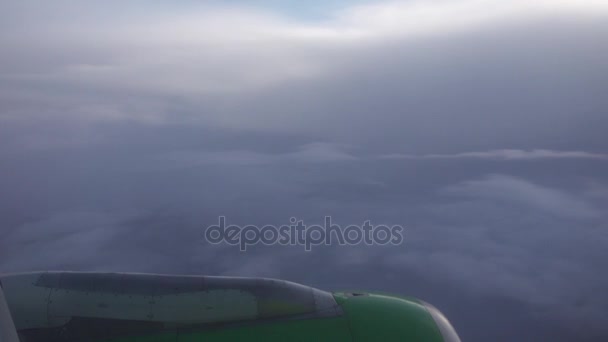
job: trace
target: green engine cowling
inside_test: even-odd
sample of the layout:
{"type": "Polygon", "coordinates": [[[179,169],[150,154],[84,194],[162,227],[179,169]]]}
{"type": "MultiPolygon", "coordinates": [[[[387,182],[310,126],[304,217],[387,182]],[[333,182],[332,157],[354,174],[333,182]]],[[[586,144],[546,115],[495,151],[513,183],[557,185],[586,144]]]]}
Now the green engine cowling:
{"type": "Polygon", "coordinates": [[[55,342],[80,341],[120,342],[257,341],[440,341],[451,342],[460,341],[455,331],[445,317],[430,304],[411,298],[378,294],[345,292],[331,293],[294,283],[275,279],[158,275],[144,274],[108,273],[44,272],[4,276],[0,276],[10,311],[21,342],[55,342]]]}
{"type": "Polygon", "coordinates": [[[381,294],[355,293],[335,293],[335,297],[344,310],[350,326],[353,341],[433,341],[456,342],[461,340],[449,322],[442,313],[430,304],[413,298],[399,297],[381,294]]]}

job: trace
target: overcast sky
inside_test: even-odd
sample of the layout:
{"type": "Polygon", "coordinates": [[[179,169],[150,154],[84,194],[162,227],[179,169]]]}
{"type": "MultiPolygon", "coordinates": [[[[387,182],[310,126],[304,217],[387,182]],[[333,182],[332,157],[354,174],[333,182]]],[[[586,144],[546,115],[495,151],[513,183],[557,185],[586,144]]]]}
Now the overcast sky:
{"type": "Polygon", "coordinates": [[[450,318],[464,341],[606,341],[608,337],[608,67],[608,2],[600,0],[514,0],[306,1],[152,1],[0,0],[0,272],[55,269],[154,272],[279,277],[329,290],[358,289],[416,296],[434,304],[450,318]],[[387,223],[405,226],[405,243],[399,246],[318,247],[309,253],[298,247],[257,246],[244,253],[231,246],[205,244],[202,231],[222,215],[235,224],[286,224],[291,216],[319,224],[329,214],[337,224],[387,223]]]}

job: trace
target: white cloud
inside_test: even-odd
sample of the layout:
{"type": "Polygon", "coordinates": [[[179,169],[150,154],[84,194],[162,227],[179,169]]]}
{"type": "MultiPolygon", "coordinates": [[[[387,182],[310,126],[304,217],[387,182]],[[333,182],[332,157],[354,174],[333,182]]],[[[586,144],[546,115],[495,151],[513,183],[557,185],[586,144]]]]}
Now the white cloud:
{"type": "MultiPolygon", "coordinates": [[[[597,114],[606,106],[595,92],[601,93],[601,56],[606,48],[599,38],[606,28],[592,20],[608,16],[607,6],[599,2],[539,1],[486,1],[472,0],[384,2],[350,7],[328,15],[327,19],[309,22],[245,7],[172,5],[169,10],[147,4],[144,11],[136,5],[115,1],[83,3],[63,0],[48,2],[24,0],[25,5],[14,3],[0,11],[0,43],[4,48],[0,58],[0,121],[12,123],[60,120],[117,125],[126,120],[149,124],[184,123],[214,128],[287,134],[315,135],[311,140],[324,139],[350,143],[363,138],[385,150],[387,143],[431,147],[458,139],[483,150],[484,141],[477,134],[506,139],[518,134],[554,140],[530,146],[554,146],[555,136],[575,139],[571,124],[595,122],[588,130],[599,130],[605,120],[597,114]],[[522,86],[519,81],[531,73],[541,76],[522,86]],[[543,28],[527,35],[527,24],[543,28]],[[460,130],[471,128],[473,134],[462,135],[460,130]],[[559,56],[547,64],[545,56],[559,56]],[[572,42],[588,36],[580,45],[572,42]],[[522,113],[511,118],[513,110],[522,113]]],[[[495,158],[520,158],[507,150],[495,158]]],[[[78,136],[61,145],[84,140],[78,136]]],[[[585,134],[591,141],[598,134],[585,134]]],[[[234,157],[247,159],[246,152],[234,157]]]]}
{"type": "Polygon", "coordinates": [[[527,160],[550,159],[585,159],[608,160],[608,154],[596,153],[581,151],[561,151],[542,149],[525,150],[513,149],[500,149],[496,150],[473,152],[468,152],[449,154],[427,154],[423,155],[401,154],[389,154],[379,157],[382,159],[479,159],[502,160],[527,160]]]}
{"type": "MultiPolygon", "coordinates": [[[[460,29],[474,29],[482,25],[506,23],[516,20],[562,14],[608,15],[608,5],[601,1],[534,1],[443,0],[439,1],[398,1],[354,6],[330,15],[328,20],[317,22],[297,21],[271,13],[235,7],[197,7],[163,12],[153,6],[146,9],[147,16],[141,15],[137,9],[129,7],[119,16],[107,10],[93,13],[98,6],[78,6],[71,2],[57,2],[22,8],[17,7],[7,14],[23,19],[21,24],[15,21],[0,37],[9,52],[4,58],[4,80],[37,82],[65,82],[123,89],[133,89],[172,94],[194,94],[242,91],[275,85],[288,80],[301,80],[325,76],[346,56],[360,49],[389,38],[452,34],[460,29]],[[19,60],[26,50],[31,62],[19,60]],[[50,62],[49,69],[35,71],[50,62]],[[337,50],[342,54],[338,59],[332,56],[337,50]],[[20,63],[21,67],[9,68],[20,63]]],[[[122,7],[122,3],[107,2],[107,8],[122,7]]]]}
{"type": "Polygon", "coordinates": [[[523,179],[510,176],[495,174],[480,180],[467,181],[447,188],[445,192],[457,195],[461,195],[489,200],[499,201],[510,204],[522,205],[533,210],[538,210],[559,217],[582,219],[599,218],[604,214],[590,202],[584,198],[555,189],[529,182],[523,179]]]}

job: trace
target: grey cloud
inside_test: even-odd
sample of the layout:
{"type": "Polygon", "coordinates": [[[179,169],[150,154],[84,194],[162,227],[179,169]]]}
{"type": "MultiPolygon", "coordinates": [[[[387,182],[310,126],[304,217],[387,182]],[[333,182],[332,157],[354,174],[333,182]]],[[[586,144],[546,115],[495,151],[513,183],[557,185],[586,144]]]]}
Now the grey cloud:
{"type": "MultiPolygon", "coordinates": [[[[598,291],[607,281],[606,276],[592,271],[605,255],[601,246],[606,243],[606,235],[599,233],[606,228],[606,217],[604,212],[588,212],[590,208],[600,204],[583,196],[537,185],[527,181],[504,176],[493,176],[459,185],[461,198],[443,204],[435,203],[425,209],[435,217],[422,215],[425,219],[409,232],[410,240],[410,249],[400,255],[387,256],[387,262],[394,267],[412,267],[421,271],[436,269],[437,281],[450,283],[459,282],[473,294],[497,294],[515,299],[523,299],[534,306],[536,319],[544,319],[549,316],[572,326],[573,331],[590,330],[593,335],[600,336],[606,333],[600,322],[606,319],[608,300],[605,296],[598,296],[598,291]],[[554,200],[564,201],[559,207],[549,208],[545,207],[555,204],[554,200]],[[487,199],[500,199],[499,203],[487,199]],[[581,321],[575,317],[587,317],[581,321]]],[[[449,187],[448,193],[455,188],[449,187]]]]}
{"type": "Polygon", "coordinates": [[[89,265],[93,264],[102,257],[104,245],[110,241],[114,236],[120,223],[124,218],[115,213],[110,214],[93,212],[70,212],[68,213],[59,213],[39,221],[25,223],[10,230],[6,229],[3,233],[1,258],[0,267],[5,272],[14,272],[26,270],[43,270],[51,267],[80,268],[84,265],[89,265]]]}

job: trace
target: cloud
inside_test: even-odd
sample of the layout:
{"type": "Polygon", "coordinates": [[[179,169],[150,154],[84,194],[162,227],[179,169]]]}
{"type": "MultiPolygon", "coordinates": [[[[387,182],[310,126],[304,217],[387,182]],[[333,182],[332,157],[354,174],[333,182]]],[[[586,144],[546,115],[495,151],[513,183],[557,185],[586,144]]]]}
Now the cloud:
{"type": "Polygon", "coordinates": [[[606,253],[599,247],[606,243],[606,235],[601,233],[606,227],[606,213],[597,207],[602,204],[596,199],[577,192],[540,185],[532,181],[505,175],[489,175],[480,179],[471,180],[449,186],[439,193],[444,197],[411,211],[413,215],[420,215],[425,218],[407,231],[409,248],[403,252],[385,256],[385,262],[399,269],[413,268],[428,273],[431,269],[436,283],[459,284],[474,297],[497,296],[513,299],[533,306],[531,310],[524,310],[535,319],[544,320],[551,316],[554,322],[570,323],[573,332],[589,331],[587,336],[605,336],[606,332],[600,322],[606,319],[605,307],[608,303],[608,296],[597,296],[597,286],[608,284],[608,277],[593,270],[606,253]]]}
{"type": "Polygon", "coordinates": [[[496,174],[488,176],[484,179],[480,180],[469,181],[444,189],[449,193],[491,200],[502,201],[506,201],[510,203],[519,203],[539,209],[556,216],[568,217],[582,219],[603,217],[603,213],[587,201],[557,190],[536,184],[514,177],[496,174]]]}
{"type": "Polygon", "coordinates": [[[276,154],[262,153],[244,150],[238,151],[205,152],[187,151],[180,151],[162,155],[160,158],[173,164],[179,167],[197,165],[260,165],[278,163],[316,163],[333,162],[356,161],[358,158],[343,150],[343,146],[329,143],[316,142],[303,145],[299,147],[296,151],[276,154]]]}
{"type": "Polygon", "coordinates": [[[446,159],[477,159],[500,160],[531,160],[554,159],[585,159],[608,160],[608,154],[595,153],[580,151],[560,151],[540,149],[527,150],[509,149],[500,149],[483,152],[468,152],[449,154],[433,154],[419,155],[397,154],[388,154],[379,157],[382,159],[446,159]]]}
{"type": "MultiPolygon", "coordinates": [[[[256,11],[246,7],[194,6],[174,7],[170,12],[166,8],[145,4],[145,16],[137,5],[126,6],[120,2],[91,3],[86,6],[69,1],[52,2],[26,1],[22,4],[8,5],[2,18],[11,23],[0,37],[7,49],[0,62],[2,88],[26,98],[35,84],[59,90],[63,87],[93,88],[101,91],[145,93],[155,96],[180,96],[195,99],[205,96],[232,96],[236,93],[256,91],[283,84],[322,80],[338,72],[346,57],[367,54],[366,49],[385,49],[397,41],[401,44],[415,44],[418,39],[456,36],[512,24],[514,20],[528,20],[565,15],[595,17],[608,14],[608,7],[602,1],[537,1],[532,4],[528,1],[497,1],[460,0],[435,2],[421,1],[390,2],[360,5],[339,10],[325,20],[314,22],[299,21],[267,11],[256,11]],[[108,9],[119,6],[123,13],[119,15],[108,9]]],[[[83,115],[117,116],[116,110],[90,110],[83,115]]],[[[123,117],[132,117],[133,112],[122,112],[123,117]]]]}
{"type": "Polygon", "coordinates": [[[50,267],[79,268],[83,265],[95,264],[102,257],[104,246],[113,239],[121,222],[126,218],[115,213],[108,213],[85,211],[81,212],[73,212],[57,213],[47,218],[15,227],[10,231],[3,232],[2,252],[5,256],[0,264],[0,268],[5,272],[14,272],[26,270],[44,270],[50,267]]]}
{"type": "Polygon", "coordinates": [[[315,21],[296,19],[267,10],[253,10],[248,6],[151,5],[139,3],[89,2],[85,5],[71,1],[47,2],[27,1],[5,5],[0,41],[6,48],[0,59],[0,118],[6,131],[36,131],[38,126],[56,125],[76,126],[59,137],[48,134],[16,134],[5,139],[5,146],[42,146],[46,143],[59,146],[104,142],[105,136],[93,137],[115,125],[186,125],[238,134],[251,131],[307,137],[301,144],[323,141],[362,147],[365,153],[374,154],[395,150],[395,146],[406,146],[405,155],[429,154],[433,151],[494,151],[505,146],[524,149],[530,146],[545,146],[547,150],[605,151],[604,127],[608,125],[605,114],[603,59],[607,12],[601,2],[552,2],[456,0],[435,2],[421,1],[391,2],[348,6],[315,21]],[[561,146],[563,141],[573,141],[575,146],[561,146]]]}

